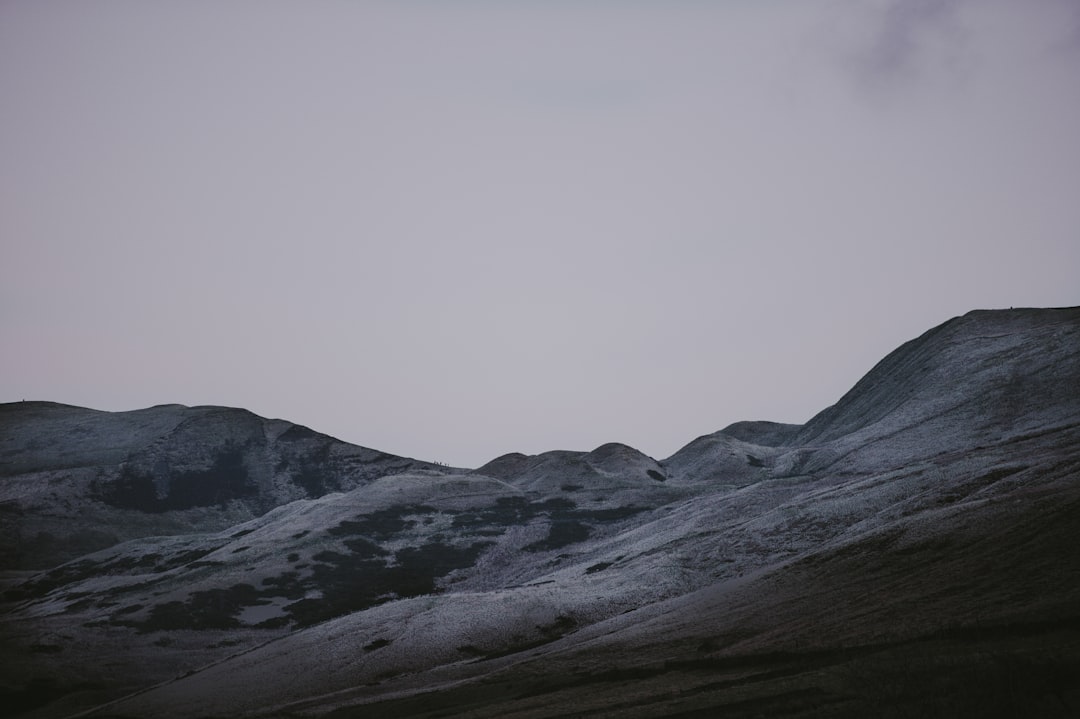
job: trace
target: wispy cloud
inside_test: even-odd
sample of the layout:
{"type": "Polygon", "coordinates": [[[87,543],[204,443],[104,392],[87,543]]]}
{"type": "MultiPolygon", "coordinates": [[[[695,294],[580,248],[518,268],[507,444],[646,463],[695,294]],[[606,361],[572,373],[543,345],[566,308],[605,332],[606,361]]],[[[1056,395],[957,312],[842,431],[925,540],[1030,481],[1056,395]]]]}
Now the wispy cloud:
{"type": "Polygon", "coordinates": [[[874,30],[867,43],[853,55],[852,62],[861,82],[869,86],[892,86],[921,78],[922,74],[953,66],[963,40],[957,9],[958,0],[893,0],[879,13],[874,30]]]}
{"type": "Polygon", "coordinates": [[[891,76],[910,70],[931,35],[939,34],[943,28],[955,22],[954,4],[949,0],[896,0],[882,14],[880,26],[872,43],[863,55],[864,64],[868,72],[878,75],[891,76]]]}
{"type": "Polygon", "coordinates": [[[1031,0],[1019,9],[1006,0],[882,0],[873,4],[857,0],[841,0],[833,6],[837,11],[829,16],[835,25],[831,32],[834,51],[838,51],[842,66],[858,92],[864,99],[883,100],[916,89],[938,88],[953,92],[978,72],[988,56],[1008,52],[1035,55],[1042,53],[1067,54],[1074,59],[1080,51],[1080,0],[1031,0]],[[1004,42],[1009,49],[989,47],[1004,42]]]}
{"type": "Polygon", "coordinates": [[[965,45],[965,34],[960,12],[964,0],[889,0],[870,9],[863,8],[855,11],[859,14],[858,30],[844,53],[844,61],[860,91],[877,95],[897,91],[918,82],[934,79],[954,80],[962,73],[965,45]]]}

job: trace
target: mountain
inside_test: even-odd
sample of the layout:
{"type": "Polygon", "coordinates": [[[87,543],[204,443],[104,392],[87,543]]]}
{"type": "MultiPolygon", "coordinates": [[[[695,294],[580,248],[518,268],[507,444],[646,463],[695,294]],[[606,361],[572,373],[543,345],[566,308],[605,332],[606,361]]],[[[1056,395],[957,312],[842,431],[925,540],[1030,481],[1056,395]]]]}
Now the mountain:
{"type": "Polygon", "coordinates": [[[150,535],[183,534],[220,530],[255,517],[290,501],[351,489],[379,477],[411,469],[434,469],[434,465],[347,444],[288,421],[263,419],[245,410],[217,407],[158,406],[133,412],[110,413],[46,402],[21,402],[0,405],[0,515],[4,520],[3,543],[0,547],[0,569],[42,569],[125,540],[150,535]]]}
{"type": "Polygon", "coordinates": [[[24,717],[314,717],[1075,716],[1080,709],[1080,377],[1080,308],[972,312],[933,329],[893,351],[836,403],[801,426],[745,421],[696,439],[660,462],[618,443],[583,452],[504,455],[475,470],[452,470],[345,445],[303,428],[236,410],[169,407],[115,414],[31,402],[3,406],[5,532],[21,540],[71,521],[56,550],[8,548],[9,566],[38,570],[7,573],[0,644],[5,705],[24,717]],[[94,550],[60,562],[81,547],[94,550]]]}

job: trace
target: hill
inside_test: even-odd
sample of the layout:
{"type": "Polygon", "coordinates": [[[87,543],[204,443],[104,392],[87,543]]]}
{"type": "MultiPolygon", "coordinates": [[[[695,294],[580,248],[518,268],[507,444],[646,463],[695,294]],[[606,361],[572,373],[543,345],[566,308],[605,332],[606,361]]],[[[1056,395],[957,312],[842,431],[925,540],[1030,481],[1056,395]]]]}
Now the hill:
{"type": "Polygon", "coordinates": [[[437,466],[344,443],[291,422],[264,419],[245,410],[220,407],[158,406],[138,411],[111,413],[47,402],[20,402],[0,405],[0,514],[4,519],[4,539],[0,549],[0,569],[42,569],[122,541],[143,536],[217,531],[260,515],[290,501],[350,489],[387,474],[437,466]]]}
{"type": "Polygon", "coordinates": [[[235,410],[163,408],[113,415],[57,406],[5,407],[18,436],[5,446],[4,492],[18,507],[20,527],[33,527],[58,506],[91,507],[78,530],[110,533],[116,518],[184,531],[137,535],[13,581],[4,595],[2,651],[8,705],[25,716],[246,717],[862,716],[1073,716],[1080,704],[1080,380],[1080,309],[977,311],[945,323],[891,352],[840,400],[801,426],[746,421],[698,438],[659,462],[619,443],[583,452],[504,455],[475,470],[448,470],[349,446],[297,429],[235,410]],[[217,466],[244,467],[245,481],[230,483],[229,474],[217,466]],[[308,442],[306,452],[288,455],[291,440],[308,442]],[[77,422],[87,429],[69,444],[64,438],[77,422]],[[239,463],[218,464],[240,446],[239,463]]]}

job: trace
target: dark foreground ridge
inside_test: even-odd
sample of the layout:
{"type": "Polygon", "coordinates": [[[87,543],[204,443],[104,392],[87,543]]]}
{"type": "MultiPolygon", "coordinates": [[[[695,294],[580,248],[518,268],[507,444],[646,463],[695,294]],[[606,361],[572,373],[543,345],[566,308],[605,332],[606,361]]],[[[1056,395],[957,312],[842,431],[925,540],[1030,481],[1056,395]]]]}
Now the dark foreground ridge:
{"type": "Polygon", "coordinates": [[[696,439],[662,461],[615,442],[587,452],[504,455],[475,470],[452,469],[346,444],[295,424],[229,408],[167,406],[113,414],[45,402],[0,404],[0,705],[7,716],[34,717],[570,717],[1074,717],[1080,715],[1080,400],[1080,308],[972,312],[929,331],[888,355],[836,403],[803,425],[744,421],[696,439]]]}

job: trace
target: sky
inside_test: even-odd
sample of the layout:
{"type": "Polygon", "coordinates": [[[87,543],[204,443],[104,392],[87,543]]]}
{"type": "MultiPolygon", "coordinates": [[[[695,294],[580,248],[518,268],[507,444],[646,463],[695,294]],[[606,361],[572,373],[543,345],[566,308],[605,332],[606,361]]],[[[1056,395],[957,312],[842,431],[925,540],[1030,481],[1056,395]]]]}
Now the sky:
{"type": "Polygon", "coordinates": [[[1080,3],[1075,0],[446,0],[220,0],[2,0],[0,21],[0,401],[47,400],[116,411],[169,403],[239,406],[384,451],[471,468],[511,451],[586,450],[616,440],[663,459],[696,437],[741,420],[804,421],[834,402],[889,351],[949,318],[977,308],[1080,305],[1080,3]]]}

